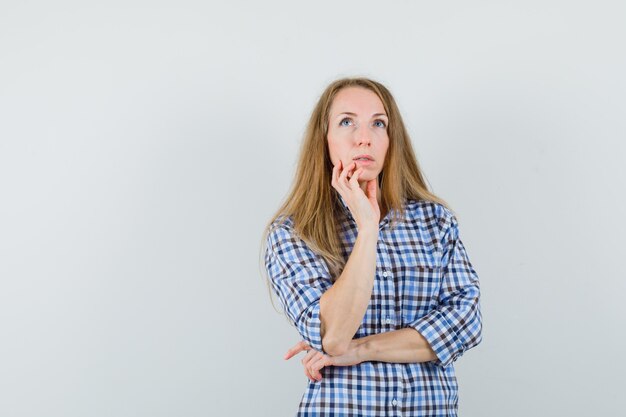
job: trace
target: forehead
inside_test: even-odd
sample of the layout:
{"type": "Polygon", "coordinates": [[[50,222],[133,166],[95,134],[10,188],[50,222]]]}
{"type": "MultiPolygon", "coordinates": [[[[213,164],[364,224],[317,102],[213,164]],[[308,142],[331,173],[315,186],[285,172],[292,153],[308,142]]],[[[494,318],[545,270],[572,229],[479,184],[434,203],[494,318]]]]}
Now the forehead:
{"type": "Polygon", "coordinates": [[[369,116],[376,113],[385,113],[383,104],[377,94],[370,90],[362,87],[346,87],[339,91],[334,98],[330,110],[331,115],[339,114],[345,112],[351,112],[363,116],[369,116]]]}

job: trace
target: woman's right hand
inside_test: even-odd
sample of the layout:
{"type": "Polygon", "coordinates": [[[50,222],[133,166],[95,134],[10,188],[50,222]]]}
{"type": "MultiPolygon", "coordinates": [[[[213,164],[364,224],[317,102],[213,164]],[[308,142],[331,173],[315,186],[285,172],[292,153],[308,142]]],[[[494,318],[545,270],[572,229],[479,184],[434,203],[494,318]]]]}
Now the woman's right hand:
{"type": "Polygon", "coordinates": [[[353,162],[344,169],[342,161],[341,160],[333,167],[332,178],[332,186],[338,191],[345,201],[357,225],[359,231],[369,228],[377,231],[380,220],[380,209],[378,205],[377,194],[377,177],[367,182],[365,192],[359,184],[358,180],[363,171],[363,167],[355,170],[357,162],[353,162]],[[351,175],[350,179],[347,178],[350,173],[351,175]]]}

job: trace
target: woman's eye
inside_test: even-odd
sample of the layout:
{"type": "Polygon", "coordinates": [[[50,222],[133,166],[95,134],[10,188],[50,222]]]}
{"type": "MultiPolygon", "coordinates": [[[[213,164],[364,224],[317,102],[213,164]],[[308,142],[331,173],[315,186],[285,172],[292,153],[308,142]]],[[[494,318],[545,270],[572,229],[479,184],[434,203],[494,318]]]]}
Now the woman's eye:
{"type": "MultiPolygon", "coordinates": [[[[386,123],[382,120],[379,119],[374,122],[376,123],[380,123],[376,126],[384,128],[386,127],[386,123]]],[[[347,122],[352,120],[349,118],[345,118],[341,120],[340,125],[343,126],[348,126],[348,124],[344,124],[344,122],[347,122]]]]}

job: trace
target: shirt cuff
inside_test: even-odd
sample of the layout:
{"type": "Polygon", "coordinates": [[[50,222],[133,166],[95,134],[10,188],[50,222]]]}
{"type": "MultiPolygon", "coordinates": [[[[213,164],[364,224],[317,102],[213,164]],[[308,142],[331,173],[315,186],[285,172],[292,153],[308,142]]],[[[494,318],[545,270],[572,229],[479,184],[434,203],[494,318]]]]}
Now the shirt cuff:
{"type": "Polygon", "coordinates": [[[438,310],[433,311],[421,318],[410,326],[415,329],[425,338],[435,353],[438,358],[432,361],[439,366],[446,367],[450,365],[465,352],[465,347],[454,331],[442,312],[438,310]]]}
{"type": "Polygon", "coordinates": [[[312,348],[325,354],[327,354],[322,348],[321,329],[320,308],[320,304],[319,300],[312,304],[305,310],[303,312],[298,322],[297,328],[302,337],[312,348]]]}

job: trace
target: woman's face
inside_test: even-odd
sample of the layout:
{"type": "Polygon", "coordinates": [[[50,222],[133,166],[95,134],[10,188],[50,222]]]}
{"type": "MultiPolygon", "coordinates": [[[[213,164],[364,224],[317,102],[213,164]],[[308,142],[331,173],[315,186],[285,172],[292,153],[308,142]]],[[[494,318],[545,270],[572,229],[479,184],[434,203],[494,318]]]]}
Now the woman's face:
{"type": "Polygon", "coordinates": [[[385,157],[389,144],[389,140],[387,132],[388,119],[381,101],[375,93],[363,87],[346,87],[339,91],[334,99],[329,112],[328,142],[330,157],[333,165],[337,165],[338,161],[342,160],[342,170],[353,162],[357,164],[355,170],[363,167],[363,171],[359,178],[359,184],[376,178],[382,170],[385,157]],[[368,155],[370,160],[355,160],[361,155],[368,155]]]}

